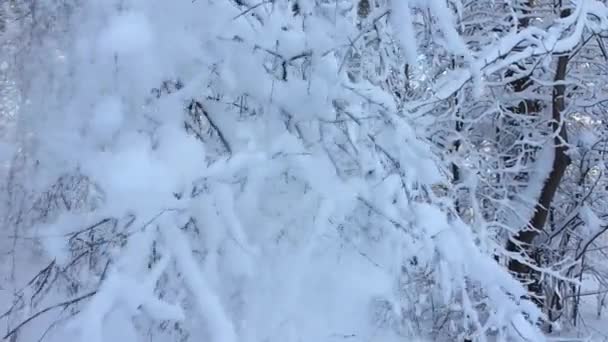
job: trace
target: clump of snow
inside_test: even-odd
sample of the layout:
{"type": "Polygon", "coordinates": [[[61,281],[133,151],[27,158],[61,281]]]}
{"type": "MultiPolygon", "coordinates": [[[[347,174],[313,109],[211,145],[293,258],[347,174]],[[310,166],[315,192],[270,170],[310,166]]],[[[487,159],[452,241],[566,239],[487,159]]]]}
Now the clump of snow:
{"type": "Polygon", "coordinates": [[[105,29],[101,33],[99,39],[99,47],[101,51],[122,54],[138,53],[150,47],[154,40],[154,35],[150,24],[144,13],[134,12],[128,12],[117,16],[113,16],[105,29]]]}
{"type": "Polygon", "coordinates": [[[93,134],[99,137],[100,140],[107,141],[111,139],[113,134],[119,130],[124,122],[125,113],[120,99],[113,97],[108,97],[101,100],[95,108],[93,114],[90,124],[91,129],[93,134]]]}
{"type": "Polygon", "coordinates": [[[408,0],[393,0],[391,3],[391,23],[407,61],[411,65],[416,65],[418,61],[418,54],[416,34],[414,29],[410,5],[408,0]]]}
{"type": "Polygon", "coordinates": [[[606,225],[606,222],[598,217],[596,213],[587,205],[583,205],[580,209],[580,214],[582,219],[585,224],[585,228],[589,234],[594,234],[599,231],[601,227],[606,225]]]}

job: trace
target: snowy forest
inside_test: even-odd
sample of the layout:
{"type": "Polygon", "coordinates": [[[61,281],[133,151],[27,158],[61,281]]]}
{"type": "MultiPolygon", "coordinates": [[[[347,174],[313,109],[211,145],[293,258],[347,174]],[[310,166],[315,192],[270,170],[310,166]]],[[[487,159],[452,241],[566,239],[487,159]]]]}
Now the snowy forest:
{"type": "Polygon", "coordinates": [[[604,0],[0,0],[0,339],[9,342],[560,342],[608,341],[608,2],[604,0]]]}

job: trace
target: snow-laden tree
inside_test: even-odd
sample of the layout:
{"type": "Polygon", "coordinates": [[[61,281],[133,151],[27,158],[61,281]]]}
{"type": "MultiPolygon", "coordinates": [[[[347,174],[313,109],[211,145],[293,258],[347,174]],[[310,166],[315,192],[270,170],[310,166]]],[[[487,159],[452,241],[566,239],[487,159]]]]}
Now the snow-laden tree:
{"type": "Polygon", "coordinates": [[[591,274],[600,284],[605,283],[605,272],[596,260],[602,253],[601,237],[607,226],[602,220],[604,209],[603,153],[605,90],[605,40],[607,14],[605,4],[597,1],[470,1],[453,7],[460,14],[458,24],[460,37],[468,49],[461,60],[446,51],[436,53],[444,82],[428,100],[405,104],[409,110],[436,120],[431,127],[433,140],[440,150],[447,165],[452,165],[452,196],[461,217],[479,231],[481,246],[501,259],[508,268],[530,285],[529,289],[552,321],[567,317],[576,319],[581,291],[580,280],[591,274]],[[596,257],[586,258],[589,250],[594,251],[596,257]]]}
{"type": "MultiPolygon", "coordinates": [[[[569,281],[563,267],[533,262],[525,226],[547,207],[539,198],[556,155],[564,154],[562,117],[566,116],[563,60],[583,45],[588,34],[599,34],[607,28],[608,11],[601,1],[572,1],[557,7],[542,1],[311,1],[178,0],[66,1],[25,1],[33,11],[22,12],[31,29],[18,82],[21,93],[17,130],[18,149],[7,176],[7,191],[5,218],[9,254],[3,267],[13,270],[8,309],[2,318],[13,341],[48,340],[172,340],[253,341],[414,340],[543,341],[536,324],[545,319],[529,297],[527,288],[507,272],[540,274],[569,281]]],[[[603,104],[589,95],[588,112],[603,104]]],[[[558,197],[569,213],[576,211],[567,198],[558,197]]],[[[587,220],[598,222],[587,205],[587,220]]]]}

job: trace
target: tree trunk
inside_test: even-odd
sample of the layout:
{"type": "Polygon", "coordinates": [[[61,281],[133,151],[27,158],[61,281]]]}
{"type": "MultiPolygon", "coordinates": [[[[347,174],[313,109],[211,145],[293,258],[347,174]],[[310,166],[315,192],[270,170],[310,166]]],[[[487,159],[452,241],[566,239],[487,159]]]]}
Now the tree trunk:
{"type": "MultiPolygon", "coordinates": [[[[547,220],[550,207],[556,192],[567,168],[570,163],[570,159],[567,154],[567,130],[562,121],[562,113],[565,108],[565,86],[561,83],[565,78],[569,56],[560,56],[558,59],[555,79],[556,83],[553,88],[552,109],[552,128],[556,136],[554,140],[554,158],[551,171],[542,188],[534,214],[529,224],[529,228],[521,231],[508,242],[507,251],[539,257],[535,252],[532,246],[533,241],[538,234],[543,231],[547,220]]],[[[533,280],[529,287],[532,293],[540,295],[542,290],[539,277],[529,266],[516,260],[510,260],[508,269],[522,279],[533,280]]],[[[569,10],[565,10],[561,12],[562,17],[569,15],[569,10]]],[[[542,300],[537,300],[537,304],[542,305],[542,300]]]]}

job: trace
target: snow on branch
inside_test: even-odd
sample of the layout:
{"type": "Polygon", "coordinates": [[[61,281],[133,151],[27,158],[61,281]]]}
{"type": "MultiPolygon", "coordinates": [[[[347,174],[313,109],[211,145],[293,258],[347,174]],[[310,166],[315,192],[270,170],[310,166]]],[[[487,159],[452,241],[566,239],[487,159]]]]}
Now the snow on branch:
{"type": "MultiPolygon", "coordinates": [[[[446,73],[438,83],[433,98],[441,100],[447,99],[460,89],[469,81],[474,78],[476,72],[480,72],[482,77],[487,77],[528,58],[556,54],[568,53],[574,51],[583,40],[583,35],[586,29],[594,33],[608,30],[608,8],[604,3],[594,0],[579,0],[570,15],[555,21],[555,23],[547,29],[531,26],[522,29],[518,31],[510,32],[500,38],[471,57],[469,68],[459,69],[446,73]]],[[[452,50],[461,54],[465,53],[461,44],[456,43],[452,50]]],[[[413,109],[425,103],[423,102],[410,105],[413,109]]],[[[431,3],[445,3],[439,0],[431,3]]],[[[453,39],[455,43],[461,39],[453,39]]],[[[438,10],[439,14],[444,12],[438,10]]]]}

